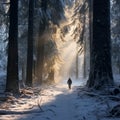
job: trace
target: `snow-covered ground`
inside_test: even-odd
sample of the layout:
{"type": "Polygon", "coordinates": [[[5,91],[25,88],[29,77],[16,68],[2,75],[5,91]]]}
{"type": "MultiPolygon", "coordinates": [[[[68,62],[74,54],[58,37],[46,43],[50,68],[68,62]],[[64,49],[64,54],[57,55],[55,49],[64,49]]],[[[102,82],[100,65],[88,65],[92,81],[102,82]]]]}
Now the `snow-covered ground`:
{"type": "MultiPolygon", "coordinates": [[[[0,106],[0,111],[3,110],[8,112],[13,111],[13,113],[8,115],[0,115],[0,120],[119,120],[120,118],[113,118],[107,117],[108,113],[108,110],[114,105],[118,103],[116,102],[111,100],[107,97],[102,95],[97,95],[97,93],[94,93],[92,97],[92,95],[86,95],[87,91],[83,89],[85,87],[80,84],[77,87],[78,83],[73,81],[73,85],[71,90],[69,90],[65,80],[64,82],[54,85],[47,86],[47,85],[42,86],[39,94],[37,93],[26,95],[28,96],[24,95],[23,96],[17,99],[16,98],[12,98],[12,102],[10,99],[7,103],[1,103],[0,106]]],[[[35,88],[35,89],[39,89],[40,88],[35,88]]]]}

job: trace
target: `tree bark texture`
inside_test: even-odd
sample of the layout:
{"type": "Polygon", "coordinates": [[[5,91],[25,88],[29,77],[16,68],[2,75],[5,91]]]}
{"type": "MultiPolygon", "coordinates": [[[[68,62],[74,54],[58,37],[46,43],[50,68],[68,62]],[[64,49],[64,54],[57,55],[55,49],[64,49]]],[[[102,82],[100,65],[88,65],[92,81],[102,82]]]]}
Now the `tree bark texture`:
{"type": "Polygon", "coordinates": [[[111,47],[110,30],[110,0],[93,0],[93,39],[91,41],[91,50],[90,57],[91,55],[90,70],[89,79],[87,83],[88,88],[89,87],[93,87],[97,89],[99,89],[105,86],[113,85],[113,79],[111,63],[111,47]]]}
{"type": "Polygon", "coordinates": [[[33,22],[34,16],[33,18],[34,14],[34,0],[29,0],[29,11],[28,26],[28,40],[27,55],[27,65],[26,80],[26,85],[28,86],[32,86],[32,75],[33,71],[32,73],[33,69],[33,22]]]}
{"type": "Polygon", "coordinates": [[[6,91],[9,92],[18,93],[19,91],[19,87],[18,72],[18,0],[11,0],[10,3],[10,19],[9,34],[8,49],[8,55],[7,70],[7,74],[6,87],[6,91]]]}

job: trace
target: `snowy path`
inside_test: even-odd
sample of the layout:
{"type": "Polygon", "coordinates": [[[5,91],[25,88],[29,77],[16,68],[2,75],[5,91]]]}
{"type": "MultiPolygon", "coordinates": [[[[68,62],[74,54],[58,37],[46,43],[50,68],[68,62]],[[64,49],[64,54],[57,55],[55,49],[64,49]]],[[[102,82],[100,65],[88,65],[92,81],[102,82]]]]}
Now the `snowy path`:
{"type": "MultiPolygon", "coordinates": [[[[84,90],[83,92],[81,88],[80,90],[79,87],[74,85],[71,90],[68,89],[66,84],[62,83],[57,85],[52,85],[48,87],[46,86],[43,87],[41,93],[40,91],[40,96],[32,96],[29,98],[20,98],[17,100],[18,101],[13,103],[7,109],[10,111],[16,111],[14,112],[23,111],[27,111],[27,114],[16,114],[4,115],[0,115],[0,120],[119,120],[119,118],[111,118],[105,117],[108,107],[106,103],[107,99],[99,99],[99,97],[91,97],[84,94],[84,90]],[[40,109],[38,105],[38,101],[40,101],[40,107],[42,108],[40,109]],[[44,110],[41,112],[41,109],[44,110]]],[[[109,105],[112,106],[113,102],[114,101],[108,100],[109,105]]]]}
{"type": "MultiPolygon", "coordinates": [[[[52,120],[75,120],[75,100],[74,101],[72,100],[77,98],[76,97],[76,93],[75,91],[73,95],[73,93],[74,89],[70,90],[68,90],[67,86],[62,84],[55,86],[48,89],[49,90],[44,91],[44,93],[46,93],[53,96],[50,98],[49,96],[49,99],[47,95],[46,99],[44,96],[43,99],[43,100],[47,100],[46,101],[51,99],[51,102],[47,103],[47,105],[42,106],[42,108],[45,112],[43,114],[42,113],[40,118],[43,120],[47,120],[45,119],[52,120]]],[[[36,119],[34,120],[37,120],[37,116],[36,119]]]]}
{"type": "Polygon", "coordinates": [[[20,102],[24,105],[15,104],[17,105],[12,105],[10,109],[9,107],[9,110],[16,111],[23,111],[32,110],[33,112],[33,114],[29,114],[15,115],[16,114],[8,115],[0,115],[0,120],[34,120],[76,120],[75,117],[75,103],[74,103],[77,96],[77,92],[75,92],[75,88],[72,88],[70,91],[67,86],[68,85],[62,84],[58,84],[60,85],[54,85],[47,87],[48,86],[44,87],[44,88],[38,97],[34,97],[28,100],[26,99],[21,99],[22,101],[20,102]],[[39,98],[41,109],[42,107],[43,112],[41,112],[38,106],[38,100],[39,98]],[[27,104],[24,104],[25,103],[27,104]],[[38,112],[35,112],[36,111],[38,112]]]}
{"type": "Polygon", "coordinates": [[[54,104],[56,105],[56,109],[55,110],[56,116],[53,117],[52,120],[74,120],[75,118],[74,119],[75,108],[73,99],[77,98],[76,97],[76,94],[73,95],[72,92],[72,90],[68,91],[70,90],[66,89],[62,91],[63,93],[57,96],[56,99],[55,103],[54,104]]]}

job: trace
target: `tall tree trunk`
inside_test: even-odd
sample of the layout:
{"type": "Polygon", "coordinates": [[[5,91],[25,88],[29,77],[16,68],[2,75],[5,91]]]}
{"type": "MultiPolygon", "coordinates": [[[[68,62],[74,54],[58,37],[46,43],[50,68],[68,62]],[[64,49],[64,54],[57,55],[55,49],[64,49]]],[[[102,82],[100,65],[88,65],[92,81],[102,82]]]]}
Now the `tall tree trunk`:
{"type": "Polygon", "coordinates": [[[11,0],[10,3],[10,20],[9,35],[8,50],[8,56],[7,71],[7,76],[6,87],[6,91],[15,93],[19,93],[19,87],[18,72],[18,0],[11,0]]]}
{"type": "Polygon", "coordinates": [[[44,58],[44,40],[42,39],[38,39],[37,46],[37,55],[36,68],[36,69],[37,83],[41,84],[43,79],[42,76],[43,72],[44,58]]]}
{"type": "Polygon", "coordinates": [[[89,79],[87,83],[88,88],[89,87],[93,87],[97,89],[104,88],[106,86],[113,85],[113,79],[111,63],[111,47],[110,30],[110,0],[93,0],[93,39],[91,41],[91,52],[90,54],[91,58],[90,70],[89,79]]]}
{"type": "Polygon", "coordinates": [[[32,76],[33,62],[33,21],[34,17],[33,19],[34,11],[34,0],[29,0],[29,11],[28,26],[28,41],[27,56],[27,65],[26,80],[26,85],[28,86],[32,86],[32,76]]]}

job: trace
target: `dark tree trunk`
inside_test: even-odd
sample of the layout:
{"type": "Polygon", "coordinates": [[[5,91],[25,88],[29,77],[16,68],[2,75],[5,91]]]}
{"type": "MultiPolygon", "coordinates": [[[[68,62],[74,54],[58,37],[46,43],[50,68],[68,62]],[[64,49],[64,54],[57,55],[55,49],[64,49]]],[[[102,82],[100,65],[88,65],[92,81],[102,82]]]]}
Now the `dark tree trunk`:
{"type": "Polygon", "coordinates": [[[33,19],[34,11],[34,0],[29,0],[29,11],[28,26],[28,40],[27,55],[27,65],[26,80],[26,85],[28,86],[32,86],[32,76],[33,62],[33,21],[34,17],[33,19]]]}
{"type": "Polygon", "coordinates": [[[37,55],[36,68],[36,69],[37,83],[41,84],[42,82],[43,66],[44,64],[44,40],[40,39],[38,39],[37,46],[37,55]]]}
{"type": "Polygon", "coordinates": [[[10,3],[10,20],[9,35],[8,50],[8,56],[7,71],[7,76],[6,87],[6,91],[15,93],[19,93],[19,87],[18,72],[18,0],[11,0],[10,3]]]}
{"type": "Polygon", "coordinates": [[[110,0],[93,0],[93,39],[91,41],[91,50],[90,57],[91,55],[90,70],[89,79],[87,83],[88,88],[89,87],[93,87],[97,89],[99,89],[106,86],[113,85],[113,79],[111,63],[111,47],[110,30],[110,0]]]}

